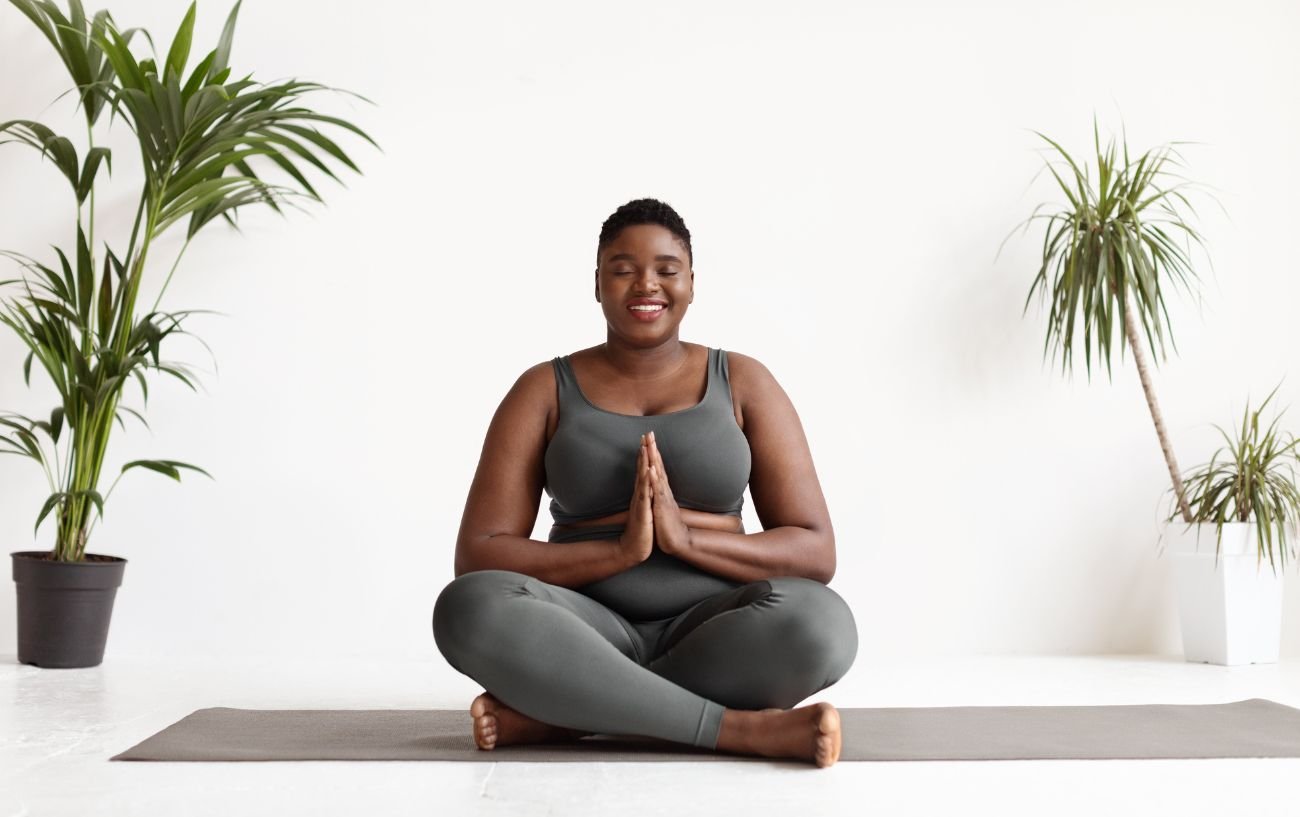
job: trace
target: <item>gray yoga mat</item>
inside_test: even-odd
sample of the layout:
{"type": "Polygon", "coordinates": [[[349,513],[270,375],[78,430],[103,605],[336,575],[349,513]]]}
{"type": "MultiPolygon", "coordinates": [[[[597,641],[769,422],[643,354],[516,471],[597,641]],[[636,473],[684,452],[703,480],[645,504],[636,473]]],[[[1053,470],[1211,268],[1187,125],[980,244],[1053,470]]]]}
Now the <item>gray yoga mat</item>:
{"type": "MultiPolygon", "coordinates": [[[[1151,704],[1102,706],[983,706],[920,708],[840,708],[843,734],[841,761],[1300,757],[1300,710],[1262,698],[1222,704],[1192,705],[1151,704]]],[[[593,736],[575,742],[478,750],[471,737],[471,720],[466,710],[260,710],[219,707],[200,709],[110,760],[195,761],[345,760],[412,760],[557,762],[666,761],[740,761],[768,759],[728,755],[655,740],[593,736]]]]}

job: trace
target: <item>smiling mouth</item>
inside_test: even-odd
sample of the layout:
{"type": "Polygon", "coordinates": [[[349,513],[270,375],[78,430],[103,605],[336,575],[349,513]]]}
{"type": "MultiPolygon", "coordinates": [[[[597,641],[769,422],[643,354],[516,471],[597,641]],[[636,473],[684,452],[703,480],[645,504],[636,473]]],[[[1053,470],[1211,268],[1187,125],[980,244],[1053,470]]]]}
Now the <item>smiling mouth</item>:
{"type": "Polygon", "coordinates": [[[638,305],[628,307],[628,311],[632,313],[637,320],[645,322],[649,322],[658,318],[662,313],[666,312],[667,307],[662,305],[638,305]]]}

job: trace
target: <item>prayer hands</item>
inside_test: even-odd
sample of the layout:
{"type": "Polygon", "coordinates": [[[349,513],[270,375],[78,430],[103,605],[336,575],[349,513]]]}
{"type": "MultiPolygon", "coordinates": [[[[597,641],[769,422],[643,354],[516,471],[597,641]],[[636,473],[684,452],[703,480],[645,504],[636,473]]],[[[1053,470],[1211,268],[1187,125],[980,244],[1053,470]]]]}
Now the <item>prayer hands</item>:
{"type": "Polygon", "coordinates": [[[665,553],[679,556],[690,547],[692,528],[744,533],[743,522],[739,516],[712,513],[680,508],[675,501],[653,432],[642,435],[637,460],[635,485],[628,511],[600,520],[609,524],[624,522],[625,526],[619,541],[620,547],[634,566],[648,558],[656,542],[665,553]]]}
{"type": "Polygon", "coordinates": [[[655,539],[655,534],[652,499],[653,495],[653,481],[651,473],[651,460],[643,434],[636,465],[636,479],[625,527],[619,539],[620,548],[634,565],[642,562],[650,556],[655,539]]]}
{"type": "Polygon", "coordinates": [[[690,531],[673,496],[653,431],[643,436],[642,449],[646,451],[649,461],[649,479],[652,498],[651,505],[654,537],[661,550],[670,555],[679,555],[689,549],[691,538],[690,531]]]}

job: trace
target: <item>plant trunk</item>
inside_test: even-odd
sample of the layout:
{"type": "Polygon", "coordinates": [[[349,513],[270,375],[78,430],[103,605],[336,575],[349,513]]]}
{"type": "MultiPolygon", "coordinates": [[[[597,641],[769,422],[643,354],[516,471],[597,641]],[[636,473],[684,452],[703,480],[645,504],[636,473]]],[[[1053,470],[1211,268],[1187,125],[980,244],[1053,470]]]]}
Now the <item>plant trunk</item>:
{"type": "Polygon", "coordinates": [[[1142,348],[1135,321],[1133,306],[1127,290],[1125,296],[1124,325],[1125,333],[1133,354],[1144,393],[1174,488],[1181,513],[1186,524],[1193,524],[1192,514],[1186,498],[1180,471],[1166,433],[1161,412],[1159,408],[1149,374],[1146,358],[1142,348]]]}

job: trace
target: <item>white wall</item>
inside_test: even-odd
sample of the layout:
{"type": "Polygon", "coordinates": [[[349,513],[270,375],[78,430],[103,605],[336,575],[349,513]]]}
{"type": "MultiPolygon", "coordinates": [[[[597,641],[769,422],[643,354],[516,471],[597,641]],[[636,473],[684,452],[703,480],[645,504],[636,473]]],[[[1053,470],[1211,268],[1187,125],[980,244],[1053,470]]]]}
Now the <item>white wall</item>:
{"type": "MultiPolygon", "coordinates": [[[[1204,308],[1170,297],[1179,354],[1158,370],[1156,384],[1184,468],[1205,460],[1218,443],[1210,423],[1229,424],[1287,374],[1278,402],[1295,400],[1300,267],[1289,244],[1299,212],[1297,6],[1285,3],[1009,3],[805,4],[407,3],[323,4],[298,1],[243,5],[232,63],[267,80],[296,74],[368,95],[377,107],[322,97],[320,104],[370,128],[385,152],[350,144],[366,175],[324,186],[329,204],[311,216],[247,213],[244,236],[212,226],[190,248],[162,306],[225,311],[189,324],[214,350],[220,369],[197,396],[175,381],[154,381],[147,430],[115,435],[105,473],[134,457],[168,457],[201,464],[218,477],[176,483],[142,471],[122,479],[90,548],[130,559],[114,613],[108,653],[435,655],[428,622],[435,594],[448,580],[462,505],[492,410],[524,367],[605,339],[589,284],[599,224],[619,204],[642,195],[664,198],[684,215],[696,245],[697,294],[682,339],[744,352],[765,362],[795,401],[835,520],[840,559],[834,585],[858,615],[865,660],[914,653],[1177,652],[1180,648],[1167,559],[1156,554],[1160,497],[1168,480],[1130,357],[1107,379],[1069,381],[1039,359],[1046,314],[1036,306],[1021,317],[1040,235],[1013,241],[996,261],[997,244],[1038,202],[1051,197],[1031,128],[1087,151],[1093,114],[1139,147],[1185,138],[1192,177],[1216,187],[1229,215],[1201,208],[1216,272],[1202,263],[1204,308]]],[[[72,205],[59,175],[23,147],[0,147],[0,247],[41,255],[49,242],[67,242],[72,205]]],[[[48,44],[7,3],[0,12],[0,119],[35,118],[78,135],[70,97],[49,104],[69,83],[48,44]]],[[[54,526],[31,531],[46,485],[32,462],[0,459],[0,539],[9,551],[51,547],[54,526]]],[[[130,133],[117,123],[115,193],[100,195],[100,236],[125,235],[136,185],[130,133]]],[[[0,409],[49,411],[53,390],[22,385],[20,342],[0,333],[0,409]]],[[[185,3],[114,0],[114,17],[168,40],[185,3]]],[[[1290,575],[1283,654],[1300,655],[1300,589],[1290,575]]],[[[0,582],[0,653],[15,651],[13,582],[0,582]]],[[[202,3],[195,49],[214,42],[228,6],[202,3]]],[[[182,338],[169,355],[212,370],[202,346],[182,338]]],[[[148,303],[166,271],[155,266],[148,303]]]]}

